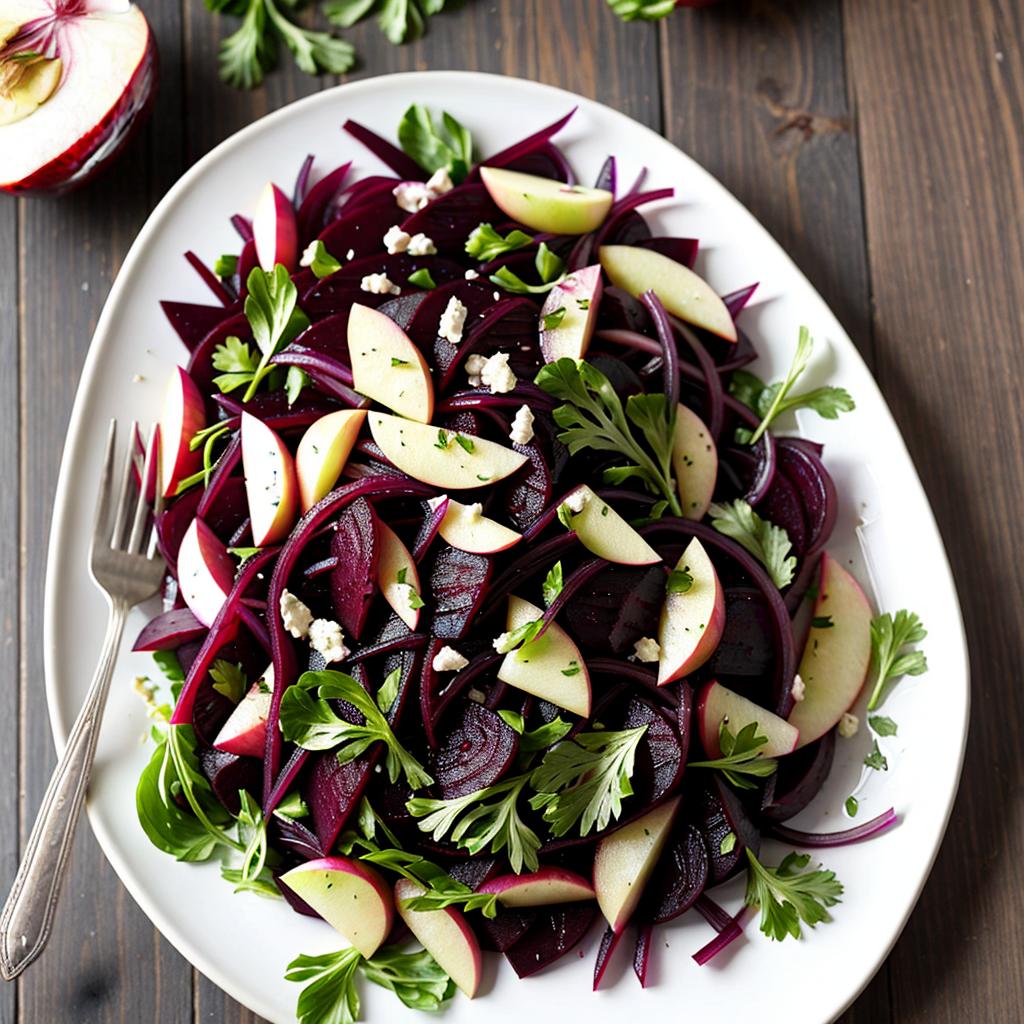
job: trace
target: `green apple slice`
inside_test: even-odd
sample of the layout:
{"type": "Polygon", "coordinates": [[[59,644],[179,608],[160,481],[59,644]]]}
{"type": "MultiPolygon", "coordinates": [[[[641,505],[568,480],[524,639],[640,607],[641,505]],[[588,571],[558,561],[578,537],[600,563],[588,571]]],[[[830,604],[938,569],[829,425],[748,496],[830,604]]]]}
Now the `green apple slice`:
{"type": "Polygon", "coordinates": [[[568,495],[562,506],[563,514],[583,545],[594,554],[611,562],[629,565],[653,564],[661,561],[661,557],[626,520],[617,513],[587,485],[581,485],[568,495]],[[572,511],[579,506],[580,512],[572,511]]]}
{"type": "Polygon", "coordinates": [[[708,428],[700,417],[686,406],[679,404],[677,411],[672,454],[672,463],[683,515],[687,520],[700,521],[705,516],[711,503],[717,479],[718,465],[717,448],[708,428]]]}
{"type": "Polygon", "coordinates": [[[613,202],[613,195],[606,190],[583,187],[506,169],[486,167],[480,169],[481,179],[496,205],[512,219],[536,231],[565,235],[582,235],[594,230],[604,221],[613,202]]]}
{"type": "Polygon", "coordinates": [[[527,462],[527,456],[489,440],[469,435],[460,435],[429,425],[387,414],[371,412],[368,417],[371,433],[375,442],[389,461],[412,478],[445,490],[455,490],[477,488],[499,481],[522,467],[527,462]]]}
{"type": "Polygon", "coordinates": [[[724,303],[715,291],[698,275],[685,266],[656,251],[632,246],[611,245],[600,247],[601,265],[613,284],[639,298],[646,291],[653,289],[669,313],[733,343],[738,339],[735,324],[724,303]]]}

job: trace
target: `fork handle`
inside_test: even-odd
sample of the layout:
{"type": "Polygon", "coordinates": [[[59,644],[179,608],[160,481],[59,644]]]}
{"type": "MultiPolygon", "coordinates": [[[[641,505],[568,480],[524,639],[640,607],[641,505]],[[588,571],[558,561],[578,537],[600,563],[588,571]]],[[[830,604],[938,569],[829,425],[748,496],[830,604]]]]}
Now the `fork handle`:
{"type": "Polygon", "coordinates": [[[91,685],[45,793],[12,888],[0,917],[0,975],[10,982],[41,954],[49,938],[80,812],[84,802],[104,709],[129,607],[122,601],[112,600],[104,644],[91,685]]]}

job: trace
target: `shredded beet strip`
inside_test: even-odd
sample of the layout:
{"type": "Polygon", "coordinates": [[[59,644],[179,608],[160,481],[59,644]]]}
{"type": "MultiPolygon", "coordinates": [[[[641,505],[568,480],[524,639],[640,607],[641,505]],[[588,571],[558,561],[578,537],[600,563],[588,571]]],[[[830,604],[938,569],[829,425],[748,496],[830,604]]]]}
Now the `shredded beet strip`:
{"type": "Polygon", "coordinates": [[[721,433],[724,409],[724,402],[721,380],[714,362],[704,346],[688,325],[674,317],[668,317],[670,323],[687,344],[693,353],[700,368],[707,393],[707,409],[705,418],[712,437],[717,442],[721,433]]]}
{"type": "Polygon", "coordinates": [[[301,165],[296,180],[293,191],[292,204],[296,211],[300,207],[307,194],[310,175],[315,158],[313,154],[308,154],[301,165]]]}
{"type": "Polygon", "coordinates": [[[582,564],[565,580],[561,591],[544,613],[542,620],[542,626],[537,635],[536,639],[543,635],[572,596],[609,563],[603,558],[594,558],[582,564]]]}
{"type": "Polygon", "coordinates": [[[625,930],[616,931],[609,926],[602,937],[598,950],[595,963],[592,990],[597,991],[613,954],[625,930]]]}
{"type": "Polygon", "coordinates": [[[427,175],[420,166],[402,151],[370,129],[350,119],[343,124],[343,130],[358,140],[402,179],[414,181],[424,181],[427,175]]]}
{"type": "Polygon", "coordinates": [[[184,254],[186,259],[211,291],[225,306],[230,306],[236,301],[236,297],[202,261],[195,253],[190,250],[184,254]]]}
{"type": "MultiPolygon", "coordinates": [[[[530,136],[490,157],[484,164],[490,167],[505,167],[540,148],[546,143],[566,125],[578,109],[574,106],[568,113],[553,123],[530,136]]],[[[472,169],[467,177],[467,182],[479,179],[479,169],[481,165],[477,165],[472,169]]]]}
{"type": "Polygon", "coordinates": [[[743,934],[744,926],[756,912],[754,908],[744,905],[736,915],[730,919],[728,925],[709,943],[693,954],[693,958],[698,965],[704,966],[723,951],[743,934]]]}
{"type": "Polygon", "coordinates": [[[352,369],[340,361],[324,354],[294,344],[286,349],[278,353],[271,358],[271,362],[277,365],[294,365],[307,370],[313,370],[336,379],[347,386],[351,386],[353,382],[352,369]]]}
{"type": "Polygon", "coordinates": [[[657,686],[657,676],[655,672],[636,663],[620,659],[595,657],[586,659],[587,668],[592,676],[604,674],[621,679],[626,678],[642,686],[649,691],[649,695],[663,705],[665,711],[674,712],[677,703],[675,695],[663,687],[657,686]]]}
{"type": "Polygon", "coordinates": [[[557,560],[578,543],[577,535],[573,532],[568,532],[540,543],[511,565],[490,585],[488,596],[488,605],[492,608],[496,607],[513,589],[540,570],[550,568],[550,564],[557,560]]]}
{"type": "Polygon", "coordinates": [[[772,825],[769,834],[782,841],[799,846],[818,848],[835,847],[852,844],[875,836],[899,823],[899,817],[892,807],[869,821],[845,830],[831,833],[810,833],[791,828],[783,824],[772,825]]]}
{"type": "Polygon", "coordinates": [[[354,654],[348,659],[349,663],[356,664],[367,659],[381,655],[404,650],[415,650],[426,646],[430,639],[426,634],[418,633],[409,633],[409,634],[371,646],[365,648],[354,654]]]}
{"type": "Polygon", "coordinates": [[[633,969],[642,988],[646,988],[653,937],[653,924],[645,924],[640,927],[634,952],[633,963],[633,969]]]}
{"type": "Polygon", "coordinates": [[[249,219],[239,214],[235,214],[230,218],[230,222],[235,229],[244,244],[253,240],[253,234],[251,222],[249,219]]]}
{"type": "Polygon", "coordinates": [[[664,389],[669,414],[674,416],[680,393],[679,355],[671,325],[666,311],[661,301],[653,290],[649,290],[641,296],[641,301],[651,315],[658,337],[664,364],[664,389]]]}
{"type": "Polygon", "coordinates": [[[599,172],[594,187],[611,192],[614,200],[615,199],[617,184],[617,161],[615,155],[609,155],[599,172]]]}
{"type": "Polygon", "coordinates": [[[694,907],[716,931],[721,932],[731,924],[733,918],[719,904],[703,892],[694,903],[694,907]]]}

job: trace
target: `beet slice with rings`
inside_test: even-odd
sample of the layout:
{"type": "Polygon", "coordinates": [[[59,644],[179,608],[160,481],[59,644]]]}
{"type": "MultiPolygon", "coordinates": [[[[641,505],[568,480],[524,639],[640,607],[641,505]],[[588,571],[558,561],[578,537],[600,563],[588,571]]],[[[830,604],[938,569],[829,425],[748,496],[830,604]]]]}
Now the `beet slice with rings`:
{"type": "Polygon", "coordinates": [[[749,847],[755,855],[759,852],[761,836],[759,831],[734,793],[725,782],[714,773],[701,773],[712,777],[700,780],[704,783],[691,805],[696,816],[696,824],[706,845],[709,861],[709,872],[712,884],[718,884],[739,871],[745,862],[744,850],[749,847]]]}
{"type": "Polygon", "coordinates": [[[339,764],[336,753],[328,751],[312,755],[310,770],[303,789],[304,798],[310,810],[315,832],[323,850],[332,849],[341,831],[356,807],[373,772],[373,768],[380,752],[371,748],[370,755],[344,765],[339,764]]]}
{"type": "Polygon", "coordinates": [[[710,873],[710,861],[706,845],[699,829],[689,821],[680,819],[675,826],[672,834],[647,884],[636,916],[639,921],[658,924],[674,919],[692,907],[709,883],[710,873]]]}
{"type": "Polygon", "coordinates": [[[275,844],[302,860],[312,860],[324,857],[324,851],[317,836],[302,822],[274,814],[270,819],[269,826],[271,837],[275,844]]]}
{"type": "Polygon", "coordinates": [[[436,781],[443,799],[452,799],[465,796],[494,784],[508,771],[518,752],[519,737],[498,715],[472,700],[467,700],[457,714],[450,715],[451,725],[438,741],[438,745],[431,758],[430,770],[436,781]]]}
{"type": "Polygon", "coordinates": [[[768,778],[761,801],[761,816],[769,822],[780,822],[788,820],[807,807],[822,788],[830,772],[834,758],[836,742],[836,729],[832,729],[818,740],[779,760],[779,767],[776,773],[768,778]]]}
{"type": "Polygon", "coordinates": [[[440,254],[465,259],[465,241],[480,223],[495,223],[503,219],[504,215],[492,200],[488,191],[483,185],[463,185],[436,198],[421,210],[406,217],[401,223],[402,230],[411,235],[422,233],[431,239],[440,254]]]}
{"type": "Polygon", "coordinates": [[[380,537],[377,517],[371,505],[363,498],[359,498],[339,513],[331,543],[331,554],[339,559],[330,576],[331,594],[334,611],[346,634],[358,640],[361,636],[374,598],[379,590],[376,582],[380,553],[380,537]]]}
{"type": "Polygon", "coordinates": [[[664,571],[660,566],[634,567],[611,566],[594,577],[589,586],[581,590],[565,612],[569,631],[589,653],[631,654],[636,641],[651,633],[652,625],[657,623],[664,597],[664,571]]]}
{"type": "Polygon", "coordinates": [[[725,592],[726,610],[725,625],[720,642],[710,661],[710,671],[715,675],[747,677],[761,677],[770,673],[775,657],[771,612],[759,590],[747,587],[727,587],[725,592]]]}
{"type": "Polygon", "coordinates": [[[426,576],[430,593],[427,606],[433,610],[431,628],[433,636],[447,640],[459,639],[464,636],[488,592],[488,587],[493,571],[493,560],[486,556],[465,552],[445,544],[436,551],[426,576]]]}
{"type": "Polygon", "coordinates": [[[553,483],[547,460],[537,444],[530,443],[525,445],[512,444],[512,448],[529,458],[529,468],[516,473],[510,482],[498,492],[498,503],[508,517],[513,527],[524,532],[537,522],[552,500],[553,483]]]}
{"type": "Polygon", "coordinates": [[[586,934],[598,913],[596,906],[591,903],[571,903],[548,908],[542,908],[533,923],[519,939],[504,953],[518,976],[524,978],[536,973],[555,962],[572,949],[586,934]]]}
{"type": "Polygon", "coordinates": [[[244,757],[207,747],[200,750],[199,757],[200,768],[208,780],[215,796],[232,815],[238,815],[240,808],[239,790],[245,790],[255,799],[262,790],[262,763],[258,758],[244,757]]]}
{"type": "Polygon", "coordinates": [[[632,781],[634,795],[629,802],[633,806],[647,808],[661,800],[678,786],[682,778],[685,765],[685,756],[676,727],[651,703],[640,697],[635,697],[628,702],[622,725],[623,730],[646,726],[646,730],[637,747],[632,781]]]}

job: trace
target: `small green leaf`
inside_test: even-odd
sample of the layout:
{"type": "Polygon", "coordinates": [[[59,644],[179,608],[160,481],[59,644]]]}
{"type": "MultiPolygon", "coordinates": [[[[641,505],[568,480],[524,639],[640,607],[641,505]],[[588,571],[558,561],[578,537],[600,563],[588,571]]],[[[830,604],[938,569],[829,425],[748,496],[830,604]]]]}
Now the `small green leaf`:
{"type": "Polygon", "coordinates": [[[888,771],[888,766],[887,760],[880,750],[876,739],[874,740],[872,750],[864,760],[864,764],[873,770],[888,771]]]}
{"type": "Polygon", "coordinates": [[[210,667],[209,673],[213,681],[213,689],[224,696],[234,704],[238,704],[244,695],[247,687],[247,676],[241,663],[233,664],[223,659],[216,659],[210,667]]]}
{"type": "Polygon", "coordinates": [[[230,278],[237,272],[238,262],[238,256],[230,254],[223,254],[216,259],[214,266],[214,273],[219,277],[223,279],[230,278]]]}
{"type": "Polygon", "coordinates": [[[504,709],[500,709],[497,713],[502,720],[507,725],[515,732],[520,735],[524,732],[525,725],[523,717],[520,713],[513,711],[504,709]]]}
{"type": "Polygon", "coordinates": [[[734,832],[730,831],[721,839],[719,852],[722,856],[726,856],[735,849],[737,838],[734,832]]]}
{"type": "Polygon", "coordinates": [[[402,674],[400,669],[396,669],[387,675],[377,694],[376,701],[380,710],[386,714],[391,710],[398,695],[402,674]]]}
{"type": "Polygon", "coordinates": [[[685,594],[689,593],[693,586],[694,580],[692,575],[684,569],[674,569],[669,572],[666,585],[666,592],[671,593],[685,594]]]}
{"type": "Polygon", "coordinates": [[[542,319],[542,326],[543,330],[548,331],[554,330],[561,324],[565,317],[567,312],[565,306],[562,306],[544,315],[542,319]]]}
{"type": "Polygon", "coordinates": [[[561,593],[564,585],[563,578],[563,571],[561,561],[557,561],[552,567],[547,574],[542,585],[542,594],[545,607],[550,607],[555,600],[561,593]]]}
{"type": "Polygon", "coordinates": [[[467,254],[481,262],[488,262],[504,254],[524,248],[532,244],[532,237],[517,229],[512,230],[508,235],[503,237],[488,223],[481,223],[470,235],[465,245],[465,250],[467,254]]]}
{"type": "Polygon", "coordinates": [[[844,804],[845,811],[850,818],[855,817],[858,811],[859,805],[858,801],[855,797],[851,795],[846,800],[844,804]]]}
{"type": "Polygon", "coordinates": [[[897,735],[898,727],[896,722],[887,716],[875,715],[868,718],[869,725],[879,736],[886,737],[897,735]]]}

